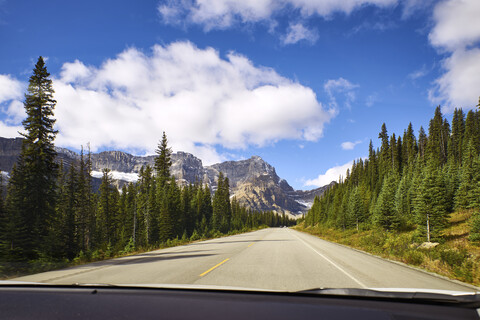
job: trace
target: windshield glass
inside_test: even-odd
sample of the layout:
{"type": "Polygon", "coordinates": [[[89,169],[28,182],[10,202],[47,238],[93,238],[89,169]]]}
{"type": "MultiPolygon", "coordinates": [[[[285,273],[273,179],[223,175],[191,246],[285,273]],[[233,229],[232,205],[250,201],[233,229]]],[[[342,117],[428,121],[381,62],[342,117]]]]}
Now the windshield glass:
{"type": "Polygon", "coordinates": [[[409,290],[477,291],[480,278],[480,1],[413,1],[198,1],[39,1],[30,3],[0,0],[0,240],[0,280],[55,284],[103,284],[153,286],[235,288],[294,291],[322,288],[383,288],[409,290]]]}

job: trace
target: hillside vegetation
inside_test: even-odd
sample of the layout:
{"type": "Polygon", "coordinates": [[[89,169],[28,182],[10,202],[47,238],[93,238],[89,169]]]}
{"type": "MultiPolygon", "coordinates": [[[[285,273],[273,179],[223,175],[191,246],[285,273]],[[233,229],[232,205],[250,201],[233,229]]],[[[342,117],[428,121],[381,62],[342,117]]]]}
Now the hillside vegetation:
{"type": "Polygon", "coordinates": [[[462,109],[455,109],[451,125],[441,112],[438,106],[429,124],[428,133],[420,126],[417,138],[410,123],[403,136],[389,135],[384,123],[379,134],[381,146],[375,150],[370,140],[368,159],[358,159],[344,177],[321,197],[316,197],[312,207],[299,227],[314,234],[377,254],[421,266],[427,269],[468,282],[479,284],[480,196],[480,112],[471,110],[465,115],[462,109]]]}

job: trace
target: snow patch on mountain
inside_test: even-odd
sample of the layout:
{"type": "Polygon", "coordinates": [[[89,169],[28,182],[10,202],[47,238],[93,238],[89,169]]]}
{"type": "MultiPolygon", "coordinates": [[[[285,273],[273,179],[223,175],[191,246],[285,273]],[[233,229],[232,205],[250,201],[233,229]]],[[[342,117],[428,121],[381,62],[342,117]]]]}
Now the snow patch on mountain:
{"type": "MultiPolygon", "coordinates": [[[[121,180],[129,182],[135,182],[139,179],[139,175],[136,173],[130,173],[115,171],[110,171],[111,177],[116,180],[121,180]]],[[[92,171],[92,177],[97,178],[102,178],[103,174],[103,172],[99,171],[92,171]]]]}

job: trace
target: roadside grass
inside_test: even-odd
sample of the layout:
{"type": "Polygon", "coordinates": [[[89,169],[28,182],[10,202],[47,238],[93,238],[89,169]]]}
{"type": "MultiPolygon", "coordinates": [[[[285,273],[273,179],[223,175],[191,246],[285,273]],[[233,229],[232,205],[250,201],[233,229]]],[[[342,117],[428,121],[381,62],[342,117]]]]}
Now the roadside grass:
{"type": "Polygon", "coordinates": [[[217,231],[201,235],[194,233],[191,237],[177,238],[160,243],[159,245],[146,247],[134,248],[133,243],[128,243],[123,250],[114,253],[113,249],[108,247],[105,250],[99,249],[85,253],[81,251],[78,256],[70,261],[68,259],[58,260],[52,260],[47,257],[42,257],[35,260],[22,262],[0,261],[0,280],[7,280],[13,278],[44,272],[57,270],[70,267],[77,266],[94,262],[135,255],[151,251],[185,245],[192,243],[219,238],[226,237],[238,234],[256,231],[268,227],[263,225],[258,227],[239,230],[234,230],[224,234],[217,231]]]}
{"type": "Polygon", "coordinates": [[[454,279],[475,285],[480,287],[480,244],[474,244],[468,240],[470,229],[472,210],[463,210],[452,213],[449,219],[449,224],[444,231],[439,245],[431,249],[420,249],[419,247],[422,242],[414,230],[399,232],[388,232],[382,229],[360,230],[339,230],[319,225],[304,227],[303,223],[295,227],[296,230],[303,231],[327,240],[355,248],[385,258],[401,262],[454,279]]]}

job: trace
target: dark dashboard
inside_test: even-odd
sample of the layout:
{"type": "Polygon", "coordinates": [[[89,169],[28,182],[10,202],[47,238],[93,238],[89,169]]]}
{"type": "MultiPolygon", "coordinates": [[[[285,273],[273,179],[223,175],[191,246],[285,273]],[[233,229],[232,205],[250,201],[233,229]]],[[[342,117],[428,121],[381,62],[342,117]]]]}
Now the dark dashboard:
{"type": "Polygon", "coordinates": [[[478,302],[466,303],[456,303],[398,298],[388,298],[347,296],[328,294],[268,292],[225,290],[210,290],[93,286],[20,286],[13,285],[0,287],[0,319],[133,319],[256,319],[370,319],[479,319],[478,302]]]}

